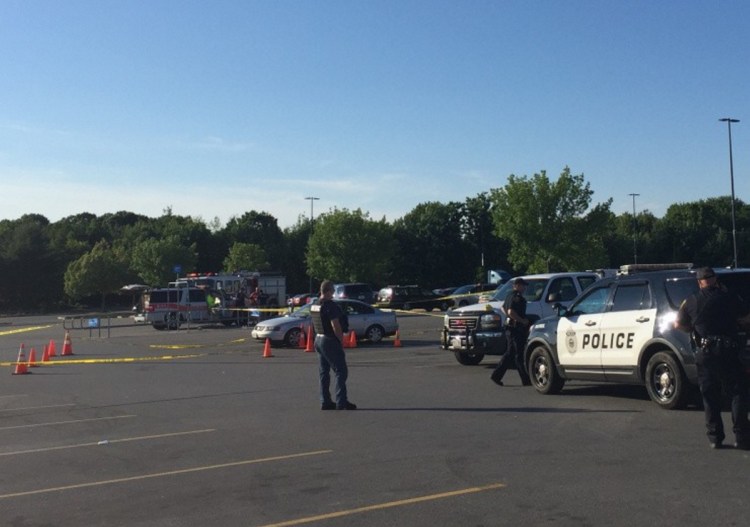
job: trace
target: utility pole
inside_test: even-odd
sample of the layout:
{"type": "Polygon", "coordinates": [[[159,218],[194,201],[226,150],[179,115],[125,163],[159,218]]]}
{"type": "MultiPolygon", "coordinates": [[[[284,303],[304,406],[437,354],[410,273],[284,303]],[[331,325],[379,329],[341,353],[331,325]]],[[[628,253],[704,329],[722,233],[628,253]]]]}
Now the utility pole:
{"type": "MultiPolygon", "coordinates": [[[[310,235],[312,235],[314,222],[313,207],[314,201],[319,200],[319,198],[310,196],[305,198],[305,199],[310,201],[310,235]]],[[[313,279],[310,273],[309,280],[309,291],[311,295],[314,294],[313,287],[313,279]]]]}
{"type": "Polygon", "coordinates": [[[632,197],[633,207],[633,242],[634,264],[637,264],[637,226],[636,215],[635,198],[641,194],[635,193],[631,193],[628,195],[632,197]]]}
{"type": "Polygon", "coordinates": [[[727,118],[720,118],[719,122],[726,122],[728,127],[729,147],[730,174],[731,190],[731,216],[732,226],[733,248],[733,268],[737,269],[738,262],[737,253],[736,230],[735,205],[735,197],[734,184],[733,169],[732,142],[731,127],[732,123],[739,123],[739,119],[727,118]]]}

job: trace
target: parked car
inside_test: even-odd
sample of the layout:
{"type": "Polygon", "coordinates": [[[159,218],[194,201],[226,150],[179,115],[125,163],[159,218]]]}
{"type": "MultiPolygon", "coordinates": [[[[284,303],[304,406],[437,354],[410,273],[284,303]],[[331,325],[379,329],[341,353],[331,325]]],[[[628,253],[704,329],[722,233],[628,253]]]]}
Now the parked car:
{"type": "Polygon", "coordinates": [[[437,288],[432,290],[434,293],[443,296],[450,296],[456,288],[454,285],[453,287],[437,288]]]}
{"type": "MultiPolygon", "coordinates": [[[[347,315],[350,331],[354,331],[358,340],[367,340],[371,342],[379,342],[385,337],[394,335],[398,329],[397,317],[394,312],[381,310],[361,301],[360,300],[334,300],[347,315]]],[[[307,303],[297,310],[284,316],[263,321],[254,327],[251,333],[252,337],[258,340],[270,339],[272,343],[281,343],[293,347],[299,347],[301,338],[309,332],[312,325],[310,314],[311,303],[307,303]]]]}
{"type": "Polygon", "coordinates": [[[355,299],[370,304],[372,304],[375,299],[375,292],[369,284],[363,283],[339,283],[334,285],[334,290],[333,299],[355,299]]]}
{"type": "Polygon", "coordinates": [[[451,299],[435,293],[433,291],[423,289],[416,285],[392,285],[381,289],[378,294],[376,306],[385,308],[406,310],[417,309],[423,309],[430,311],[436,309],[445,311],[451,307],[452,303],[451,299]]]}
{"type": "Polygon", "coordinates": [[[456,288],[451,294],[454,300],[453,306],[457,307],[461,307],[472,304],[479,303],[480,293],[488,291],[493,291],[497,289],[497,284],[479,284],[469,284],[456,288]]]}

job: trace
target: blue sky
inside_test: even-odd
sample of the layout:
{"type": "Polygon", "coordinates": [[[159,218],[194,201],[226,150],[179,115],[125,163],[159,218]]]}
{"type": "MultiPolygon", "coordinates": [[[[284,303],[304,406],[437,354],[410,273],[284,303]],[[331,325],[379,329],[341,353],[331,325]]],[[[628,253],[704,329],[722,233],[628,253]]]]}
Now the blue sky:
{"type": "Polygon", "coordinates": [[[249,210],[267,211],[285,228],[310,213],[309,196],[315,196],[314,215],[335,207],[367,211],[373,219],[397,220],[420,203],[458,201],[506,184],[508,175],[532,175],[543,170],[555,178],[566,165],[590,182],[596,204],[612,197],[614,213],[632,212],[632,193],[638,193],[636,208],[662,216],[670,204],[730,194],[728,133],[721,116],[741,119],[732,129],[736,197],[750,203],[750,1],[473,0],[315,1],[1,0],[0,17],[0,220],[38,212],[53,221],[86,211],[97,215],[124,210],[158,218],[169,207],[173,213],[224,222],[249,210]]]}

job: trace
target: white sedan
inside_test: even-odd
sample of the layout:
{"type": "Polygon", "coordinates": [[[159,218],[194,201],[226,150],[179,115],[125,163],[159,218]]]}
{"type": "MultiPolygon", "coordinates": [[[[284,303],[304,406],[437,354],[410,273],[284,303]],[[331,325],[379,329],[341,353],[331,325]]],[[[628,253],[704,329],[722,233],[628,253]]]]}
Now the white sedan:
{"type": "MultiPolygon", "coordinates": [[[[393,311],[378,309],[358,300],[340,299],[335,301],[347,315],[350,330],[355,332],[358,340],[368,340],[372,342],[379,342],[385,337],[394,335],[398,329],[397,317],[393,311]]],[[[258,340],[270,339],[274,343],[282,343],[291,347],[300,347],[303,331],[306,336],[311,327],[310,310],[310,303],[289,314],[260,322],[252,329],[251,336],[258,340]]]]}

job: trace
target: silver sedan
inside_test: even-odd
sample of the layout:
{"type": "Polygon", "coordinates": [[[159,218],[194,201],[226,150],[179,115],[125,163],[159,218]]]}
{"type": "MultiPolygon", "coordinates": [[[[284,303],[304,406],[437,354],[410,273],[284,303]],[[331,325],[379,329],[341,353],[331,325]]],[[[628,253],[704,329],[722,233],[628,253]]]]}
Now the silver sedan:
{"type": "MultiPolygon", "coordinates": [[[[355,332],[358,340],[367,340],[371,342],[379,342],[385,337],[394,335],[398,329],[397,317],[393,311],[378,309],[358,300],[348,300],[340,299],[335,301],[347,315],[350,330],[355,332]]],[[[311,327],[310,310],[310,304],[308,304],[287,315],[263,321],[254,327],[251,333],[252,337],[258,340],[270,339],[274,343],[282,343],[291,347],[300,347],[302,335],[306,335],[311,327]]]]}

